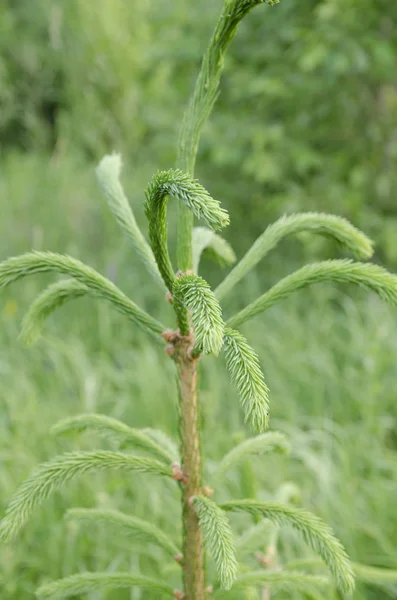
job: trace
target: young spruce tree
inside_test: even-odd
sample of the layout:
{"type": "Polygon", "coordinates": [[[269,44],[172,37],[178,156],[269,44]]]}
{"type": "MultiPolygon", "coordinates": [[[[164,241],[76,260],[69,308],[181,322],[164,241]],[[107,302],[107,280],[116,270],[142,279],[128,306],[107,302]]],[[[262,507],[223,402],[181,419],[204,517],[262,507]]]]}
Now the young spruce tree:
{"type": "Polygon", "coordinates": [[[181,491],[182,547],[151,523],[116,511],[93,509],[73,509],[67,517],[91,523],[100,522],[155,543],[181,565],[181,586],[176,591],[168,582],[126,572],[98,573],[80,573],[43,586],[36,592],[39,598],[66,598],[102,589],[140,587],[185,600],[201,600],[224,593],[232,588],[248,594],[259,587],[268,599],[274,586],[307,591],[313,599],[317,587],[327,583],[326,578],[293,568],[272,567],[279,524],[291,525],[324,561],[341,593],[351,593],[354,587],[354,570],[358,576],[361,570],[352,566],[340,542],[320,519],[290,503],[289,493],[284,494],[284,502],[263,503],[254,499],[232,500],[220,505],[210,498],[210,492],[202,480],[197,369],[201,355],[223,352],[231,381],[237,387],[248,423],[260,434],[233,448],[221,461],[218,472],[222,473],[250,454],[288,448],[284,437],[277,432],[263,433],[268,424],[268,390],[255,352],[237,328],[297,290],[318,282],[353,283],[374,292],[390,303],[397,304],[397,278],[377,265],[349,260],[331,260],[307,265],[281,280],[256,300],[225,322],[220,303],[241,279],[286,236],[304,231],[332,236],[361,260],[372,256],[372,242],[343,218],[319,213],[296,214],[283,217],[267,228],[214,292],[198,272],[200,256],[206,250],[228,265],[235,260],[229,245],[216,232],[228,225],[228,214],[194,178],[194,167],[201,132],[216,100],[225,53],[242,19],[264,0],[226,0],[203,60],[193,94],[185,114],[179,140],[177,168],[155,174],[146,191],[146,213],[149,223],[150,245],[141,233],[120,183],[121,159],[115,154],[104,157],[97,169],[97,176],[113,214],[163,296],[173,305],[177,326],[169,329],[139,307],[110,281],[88,266],[68,256],[47,252],[31,252],[6,260],[0,264],[0,289],[33,273],[56,272],[69,277],[48,287],[33,303],[22,323],[22,338],[29,343],[38,337],[45,320],[53,311],[72,299],[90,295],[107,302],[164,347],[177,371],[179,384],[180,438],[180,458],[176,460],[174,445],[162,432],[135,429],[104,415],[82,415],[62,421],[55,428],[56,433],[92,429],[144,451],[135,457],[130,451],[98,451],[66,453],[43,465],[17,490],[0,525],[0,539],[7,542],[18,533],[34,510],[53,492],[77,476],[100,470],[138,471],[174,479],[181,491]],[[270,568],[238,573],[236,548],[249,544],[263,523],[274,526],[268,556],[259,556],[257,561],[270,568]],[[167,246],[167,204],[170,197],[179,204],[177,269],[172,265],[167,246]],[[249,530],[235,543],[228,517],[232,512],[244,512],[255,517],[254,533],[249,530]],[[218,581],[207,582],[204,554],[206,548],[216,566],[218,581]],[[192,228],[194,215],[206,225],[192,228]]]}

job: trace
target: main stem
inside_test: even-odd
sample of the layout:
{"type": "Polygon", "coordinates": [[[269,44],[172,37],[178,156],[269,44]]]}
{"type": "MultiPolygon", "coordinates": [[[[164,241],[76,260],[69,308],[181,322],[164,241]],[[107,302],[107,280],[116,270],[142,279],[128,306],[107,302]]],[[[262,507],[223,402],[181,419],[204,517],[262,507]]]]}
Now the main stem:
{"type": "Polygon", "coordinates": [[[183,341],[178,354],[180,405],[180,427],[182,467],[184,478],[182,483],[183,523],[183,556],[184,600],[205,600],[205,581],[204,564],[203,541],[198,519],[191,501],[192,497],[201,493],[202,484],[201,477],[201,458],[199,428],[199,415],[197,393],[197,359],[191,358],[189,350],[189,341],[183,341]]]}
{"type": "MultiPolygon", "coordinates": [[[[186,480],[183,484],[183,520],[184,536],[183,549],[184,555],[183,564],[185,600],[205,600],[205,583],[203,541],[197,518],[190,499],[201,491],[201,459],[199,429],[199,415],[197,393],[197,360],[191,358],[188,341],[184,338],[177,349],[179,372],[181,424],[181,458],[186,480]]],[[[200,137],[203,127],[211,112],[217,97],[225,53],[237,30],[239,23],[250,10],[266,0],[225,0],[222,11],[203,59],[201,69],[197,79],[194,91],[184,117],[179,140],[177,162],[177,167],[188,174],[193,175],[200,137]]],[[[178,239],[177,256],[178,268],[183,272],[193,269],[192,245],[193,214],[180,201],[178,219],[178,239]]]]}

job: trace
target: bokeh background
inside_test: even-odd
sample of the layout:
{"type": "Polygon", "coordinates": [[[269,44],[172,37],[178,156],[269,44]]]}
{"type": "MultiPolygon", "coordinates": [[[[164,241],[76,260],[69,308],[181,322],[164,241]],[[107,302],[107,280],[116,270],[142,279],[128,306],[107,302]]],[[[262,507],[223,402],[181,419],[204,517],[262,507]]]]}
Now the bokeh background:
{"type": "MultiPolygon", "coordinates": [[[[113,278],[138,304],[172,324],[171,312],[136,261],[131,248],[112,219],[95,180],[94,167],[103,155],[117,149],[124,155],[123,182],[139,224],[146,230],[143,208],[144,189],[154,170],[174,166],[179,124],[222,0],[159,0],[1,0],[0,15],[0,259],[31,249],[49,249],[78,257],[113,278]]],[[[231,226],[223,233],[240,257],[269,223],[282,214],[303,210],[321,210],[346,216],[376,241],[375,261],[397,272],[397,4],[384,0],[283,0],[275,8],[258,7],[242,24],[227,57],[219,100],[203,135],[196,172],[203,185],[231,212],[231,226]]],[[[287,432],[293,446],[291,457],[257,458],[223,482],[213,482],[221,499],[240,494],[270,498],[284,481],[298,486],[302,504],[330,522],[355,562],[397,570],[397,312],[363,291],[321,285],[295,296],[243,328],[259,354],[271,393],[272,428],[287,432]]],[[[81,412],[104,412],[136,426],[155,426],[175,435],[177,417],[173,369],[166,357],[107,307],[79,300],[61,310],[47,324],[46,336],[32,349],[18,343],[19,322],[36,293],[52,278],[40,276],[11,288],[0,300],[0,509],[36,464],[63,450],[94,445],[92,439],[58,441],[48,433],[57,419],[81,412]]],[[[179,513],[176,493],[154,480],[98,476],[76,482],[41,508],[14,544],[0,547],[0,598],[7,600],[31,600],[38,583],[85,569],[132,570],[148,575],[163,572],[177,583],[177,573],[155,549],[119,543],[100,530],[82,532],[64,523],[62,514],[71,506],[109,506],[148,516],[173,534],[179,513]]],[[[235,393],[229,383],[222,360],[204,360],[201,378],[205,449],[209,479],[214,462],[237,441],[248,435],[235,393]]],[[[226,315],[264,291],[273,282],[309,260],[345,256],[337,246],[319,237],[303,236],[287,240],[246,278],[225,303],[226,315]]],[[[357,600],[397,598],[397,585],[358,584],[357,600]]],[[[89,600],[137,600],[161,597],[136,590],[91,595],[89,600]]],[[[285,561],[305,552],[287,532],[281,542],[285,561]]],[[[201,273],[214,285],[224,276],[220,267],[204,260],[201,273]]],[[[176,221],[174,207],[170,206],[170,244],[175,247],[176,221]]],[[[339,598],[332,589],[320,597],[339,598]]]]}

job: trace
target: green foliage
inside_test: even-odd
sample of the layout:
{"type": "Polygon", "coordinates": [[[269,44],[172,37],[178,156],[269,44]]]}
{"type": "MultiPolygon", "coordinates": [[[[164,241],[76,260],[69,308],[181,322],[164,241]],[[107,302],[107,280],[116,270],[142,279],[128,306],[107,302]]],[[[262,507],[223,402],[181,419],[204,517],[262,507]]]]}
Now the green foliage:
{"type": "Polygon", "coordinates": [[[259,363],[258,357],[241,333],[228,327],[225,329],[224,344],[224,348],[226,363],[230,377],[237,389],[239,393],[245,413],[245,419],[250,422],[255,430],[261,431],[268,425],[268,411],[269,407],[268,398],[268,390],[259,363]]]}
{"type": "Polygon", "coordinates": [[[193,229],[192,240],[193,264],[193,269],[195,273],[198,273],[201,256],[205,255],[215,261],[222,266],[232,265],[236,259],[235,253],[229,243],[223,238],[211,230],[205,227],[196,227],[193,229]]]}
{"type": "Polygon", "coordinates": [[[0,524],[0,539],[6,541],[14,537],[24,525],[35,508],[46,500],[49,495],[79,475],[83,475],[95,471],[115,471],[120,470],[153,473],[170,477],[173,470],[162,463],[151,458],[136,457],[118,452],[102,451],[94,452],[73,452],[62,455],[49,462],[44,464],[25,481],[16,492],[11,500],[4,517],[0,524]]]}
{"type": "Polygon", "coordinates": [[[0,290],[28,275],[55,271],[73,277],[88,288],[97,297],[111,303],[117,310],[121,312],[134,322],[150,333],[159,334],[165,329],[161,324],[141,309],[110,281],[88,266],[77,260],[70,257],[50,252],[30,252],[17,257],[13,257],[0,263],[0,290]]]}
{"type": "Polygon", "coordinates": [[[280,504],[266,504],[251,500],[238,500],[228,502],[221,505],[222,510],[237,512],[241,511],[253,514],[260,514],[279,524],[288,524],[295,528],[322,558],[331,571],[342,591],[350,594],[354,589],[354,574],[351,564],[341,543],[335,538],[331,529],[317,517],[304,510],[280,504]]]}
{"type": "Polygon", "coordinates": [[[353,226],[345,219],[332,215],[317,213],[303,213],[284,216],[267,228],[264,232],[254,243],[250,249],[238,264],[218,287],[215,292],[218,299],[223,298],[250,271],[286,236],[303,232],[310,232],[325,235],[333,238],[353,252],[358,258],[369,259],[373,253],[373,243],[363,233],[353,226]]]}
{"type": "Polygon", "coordinates": [[[162,445],[153,440],[151,436],[141,430],[131,428],[122,422],[104,415],[96,414],[85,414],[64,419],[57,424],[52,429],[52,433],[56,435],[62,435],[69,434],[73,432],[95,431],[112,441],[116,441],[120,447],[125,448],[131,446],[147,451],[155,456],[163,462],[169,464],[174,461],[174,456],[162,445]]]}
{"type": "Polygon", "coordinates": [[[223,457],[219,464],[217,473],[220,474],[234,467],[242,460],[246,458],[250,455],[262,455],[271,452],[278,452],[286,454],[290,452],[290,445],[284,435],[279,432],[268,432],[248,439],[236,446],[223,457]]]}
{"type": "Polygon", "coordinates": [[[98,180],[107,198],[110,210],[123,230],[126,232],[134,248],[138,257],[142,262],[153,279],[164,289],[164,285],[152,251],[138,226],[130,205],[124,193],[120,180],[121,166],[122,168],[121,156],[117,154],[105,156],[100,162],[96,170],[98,180]]]}
{"type": "Polygon", "coordinates": [[[307,265],[281,280],[267,292],[228,321],[228,325],[235,327],[267,310],[277,302],[286,298],[294,292],[315,283],[329,282],[342,283],[352,283],[377,294],[384,300],[394,305],[397,305],[397,277],[378,265],[354,262],[347,260],[331,260],[307,265]]]}
{"type": "Polygon", "coordinates": [[[205,496],[196,496],[192,500],[203,533],[204,541],[212,556],[216,564],[221,587],[227,590],[231,588],[236,577],[237,571],[237,564],[233,537],[229,522],[223,511],[211,500],[205,496]]]}
{"type": "MultiPolygon", "coordinates": [[[[182,306],[189,310],[194,327],[196,340],[198,347],[202,348],[205,353],[218,355],[223,344],[224,328],[221,309],[218,302],[206,281],[196,275],[187,274],[177,278],[173,288],[173,297],[175,307],[182,306]]],[[[186,322],[185,329],[181,333],[188,334],[188,324],[186,322]]]]}
{"type": "Polygon", "coordinates": [[[68,511],[66,515],[67,519],[81,523],[91,529],[94,525],[104,525],[116,534],[121,534],[128,538],[135,538],[156,544],[173,557],[181,554],[180,550],[166,534],[150,522],[113,510],[76,508],[68,511]]]}
{"type": "Polygon", "coordinates": [[[152,590],[160,591],[172,597],[174,593],[174,589],[160,581],[141,576],[136,576],[126,573],[83,573],[71,576],[61,580],[52,582],[41,587],[37,590],[36,594],[39,599],[52,599],[65,598],[97,591],[98,590],[137,587],[152,590]]]}

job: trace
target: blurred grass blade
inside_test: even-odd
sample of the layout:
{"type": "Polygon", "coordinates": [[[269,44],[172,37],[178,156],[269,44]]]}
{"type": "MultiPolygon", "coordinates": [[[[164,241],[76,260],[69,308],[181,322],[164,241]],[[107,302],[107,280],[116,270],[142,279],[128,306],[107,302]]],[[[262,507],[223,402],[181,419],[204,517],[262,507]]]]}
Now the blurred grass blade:
{"type": "Polygon", "coordinates": [[[397,277],[378,265],[355,262],[348,260],[331,260],[307,265],[284,278],[274,285],[271,289],[229,320],[227,324],[231,327],[236,327],[259,314],[265,311],[278,302],[286,298],[296,291],[313,284],[325,282],[342,283],[352,283],[377,294],[384,300],[397,306],[397,277]]]}
{"type": "Polygon", "coordinates": [[[330,527],[315,515],[301,509],[280,504],[263,503],[253,500],[236,500],[219,505],[223,510],[237,512],[246,512],[253,515],[260,514],[280,525],[290,525],[297,530],[316,552],[318,552],[331,571],[340,589],[346,593],[352,593],[354,589],[354,572],[350,561],[341,543],[334,535],[330,527]]]}
{"type": "Polygon", "coordinates": [[[175,590],[163,582],[146,577],[140,576],[135,576],[128,573],[91,573],[87,572],[74,575],[43,585],[36,591],[36,595],[39,600],[69,598],[82,594],[109,589],[113,589],[137,587],[164,593],[172,597],[175,590]]]}
{"type": "Polygon", "coordinates": [[[256,431],[263,431],[268,425],[268,416],[269,408],[268,391],[260,365],[258,356],[248,343],[245,337],[238,331],[226,326],[224,338],[224,351],[226,360],[226,364],[230,377],[238,392],[245,412],[245,420],[250,423],[256,431]]]}
{"type": "Polygon", "coordinates": [[[160,547],[172,556],[180,555],[181,551],[166,534],[150,522],[131,516],[127,515],[115,510],[95,509],[76,508],[69,510],[66,514],[66,518],[86,525],[90,528],[96,525],[104,525],[110,529],[112,534],[116,535],[121,534],[128,538],[137,538],[141,540],[153,543],[160,547]]]}
{"type": "Polygon", "coordinates": [[[268,432],[246,440],[234,448],[222,458],[217,471],[217,475],[220,475],[237,464],[249,455],[262,455],[271,452],[279,452],[285,454],[289,453],[290,449],[290,445],[285,436],[279,432],[268,432]]]}
{"type": "Polygon", "coordinates": [[[117,452],[101,451],[94,452],[76,452],[66,453],[49,462],[42,464],[17,490],[7,508],[4,519],[0,522],[0,540],[7,541],[14,537],[24,525],[34,510],[41,504],[54,492],[79,475],[84,475],[96,471],[109,471],[113,472],[121,470],[153,473],[165,476],[172,476],[172,469],[162,463],[151,458],[143,458],[117,452]]]}
{"type": "Polygon", "coordinates": [[[277,526],[272,521],[263,518],[253,525],[244,529],[241,535],[237,537],[235,542],[238,556],[253,555],[260,548],[268,544],[268,541],[277,526]]]}
{"type": "MultiPolygon", "coordinates": [[[[353,571],[357,580],[380,587],[384,587],[395,592],[397,591],[397,570],[385,568],[376,567],[355,562],[352,562],[353,571]]],[[[299,568],[310,569],[324,569],[325,565],[321,559],[314,557],[308,557],[306,558],[291,560],[285,565],[287,569],[295,569],[299,568]]]]}
{"type": "Polygon", "coordinates": [[[49,252],[32,252],[10,258],[0,263],[0,290],[28,275],[50,272],[58,272],[73,277],[80,283],[88,287],[94,295],[109,302],[120,312],[151,334],[156,334],[154,338],[158,340],[165,327],[140,308],[117,287],[109,280],[87,265],[66,255],[49,252]]]}
{"type": "Polygon", "coordinates": [[[219,300],[227,295],[236,284],[244,277],[286,236],[303,232],[310,232],[325,235],[333,238],[353,252],[358,259],[369,259],[373,253],[373,243],[367,236],[342,217],[321,213],[310,212],[284,216],[268,227],[252,246],[241,260],[214,292],[219,300]]]}
{"type": "Polygon", "coordinates": [[[135,216],[127,199],[120,181],[120,176],[122,165],[121,155],[115,153],[110,155],[106,155],[100,162],[96,170],[96,174],[100,185],[108,201],[109,208],[119,224],[129,237],[139,258],[144,265],[151,276],[162,289],[166,290],[152,251],[136,222],[135,216]]]}
{"type": "Polygon", "coordinates": [[[193,248],[193,269],[195,273],[198,273],[201,256],[206,255],[214,261],[219,263],[222,266],[232,265],[236,259],[235,253],[229,243],[223,238],[210,229],[203,227],[195,227],[193,230],[192,244],[193,248]]]}
{"type": "Polygon", "coordinates": [[[329,579],[323,576],[312,575],[297,571],[268,571],[263,569],[255,571],[248,572],[241,575],[236,579],[234,586],[236,589],[254,585],[260,586],[267,585],[272,589],[274,587],[278,589],[283,589],[291,591],[304,590],[313,586],[325,586],[330,584],[329,579]]]}
{"type": "Polygon", "coordinates": [[[57,282],[47,287],[36,299],[31,305],[22,322],[21,327],[20,340],[26,344],[32,344],[40,337],[46,320],[53,312],[64,305],[68,301],[80,298],[93,292],[84,284],[74,279],[68,279],[63,281],[57,282]]]}
{"type": "Polygon", "coordinates": [[[237,571],[237,563],[232,533],[229,522],[224,513],[212,500],[205,496],[195,496],[193,499],[193,504],[199,520],[200,527],[202,531],[205,544],[215,561],[219,578],[222,588],[227,590],[231,588],[236,577],[237,571]]]}
{"type": "Polygon", "coordinates": [[[397,570],[376,567],[358,563],[353,563],[353,569],[357,579],[362,582],[383,587],[392,588],[396,594],[397,588],[397,570]]]}
{"type": "Polygon", "coordinates": [[[164,453],[174,462],[180,462],[179,452],[176,444],[173,439],[164,432],[160,430],[151,428],[144,428],[140,430],[146,435],[150,437],[157,445],[161,446],[164,453]]]}
{"type": "Polygon", "coordinates": [[[98,432],[106,438],[119,443],[121,448],[131,445],[150,452],[167,464],[174,462],[175,460],[164,447],[157,443],[148,435],[141,430],[132,428],[122,422],[108,416],[99,414],[83,414],[63,419],[52,428],[53,435],[63,435],[75,432],[80,433],[88,430],[98,432]]]}

